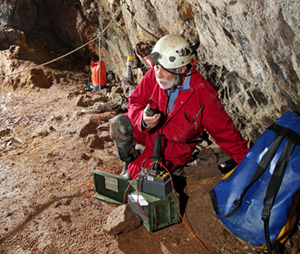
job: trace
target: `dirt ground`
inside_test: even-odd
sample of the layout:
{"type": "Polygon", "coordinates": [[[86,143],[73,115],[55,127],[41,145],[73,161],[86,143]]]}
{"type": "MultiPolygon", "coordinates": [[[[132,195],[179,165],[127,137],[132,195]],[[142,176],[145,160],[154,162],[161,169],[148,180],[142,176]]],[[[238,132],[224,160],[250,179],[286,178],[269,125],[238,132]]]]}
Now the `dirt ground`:
{"type": "MultiPolygon", "coordinates": [[[[82,106],[77,106],[80,99],[85,96],[97,97],[101,93],[92,91],[83,91],[88,77],[80,74],[69,73],[68,78],[55,82],[49,89],[33,88],[29,86],[13,88],[2,86],[0,92],[0,243],[0,253],[104,253],[111,254],[124,253],[133,254],[162,253],[166,254],[197,253],[207,253],[189,232],[183,223],[173,225],[153,233],[148,232],[145,227],[141,226],[130,232],[113,237],[103,233],[103,227],[109,214],[117,206],[92,197],[94,193],[92,189],[91,170],[95,168],[120,172],[122,166],[108,133],[108,119],[120,112],[107,112],[99,114],[81,114],[82,106]]],[[[186,198],[184,217],[192,231],[199,237],[210,253],[257,254],[262,252],[243,244],[230,234],[214,216],[208,192],[222,177],[217,165],[229,158],[220,151],[215,161],[203,160],[196,166],[192,164],[184,169],[186,180],[184,191],[186,198]]],[[[297,232],[288,243],[288,253],[293,254],[298,253],[299,236],[297,232]]]]}

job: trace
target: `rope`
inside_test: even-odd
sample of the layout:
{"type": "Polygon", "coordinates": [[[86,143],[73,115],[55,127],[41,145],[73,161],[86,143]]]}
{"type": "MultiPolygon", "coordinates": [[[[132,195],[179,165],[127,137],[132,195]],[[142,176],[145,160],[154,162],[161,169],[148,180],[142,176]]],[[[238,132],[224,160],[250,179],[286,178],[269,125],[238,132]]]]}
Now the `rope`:
{"type": "Polygon", "coordinates": [[[99,75],[99,82],[98,80],[99,84],[98,84],[99,86],[99,90],[101,87],[101,77],[102,79],[101,74],[101,61],[100,48],[101,44],[100,46],[101,42],[100,37],[99,35],[98,42],[98,47],[99,61],[99,71],[98,69],[99,75]]]}
{"type": "Polygon", "coordinates": [[[71,51],[61,56],[49,61],[42,64],[32,66],[32,67],[17,72],[11,73],[7,75],[0,76],[0,78],[4,78],[17,75],[18,74],[26,72],[36,68],[48,65],[51,63],[55,62],[72,54],[83,48],[93,42],[99,38],[100,41],[100,35],[103,35],[107,30],[115,19],[122,7],[122,6],[125,2],[124,0],[120,5],[119,7],[114,13],[111,20],[103,30],[97,34],[98,35],[86,43],[71,51]]]}

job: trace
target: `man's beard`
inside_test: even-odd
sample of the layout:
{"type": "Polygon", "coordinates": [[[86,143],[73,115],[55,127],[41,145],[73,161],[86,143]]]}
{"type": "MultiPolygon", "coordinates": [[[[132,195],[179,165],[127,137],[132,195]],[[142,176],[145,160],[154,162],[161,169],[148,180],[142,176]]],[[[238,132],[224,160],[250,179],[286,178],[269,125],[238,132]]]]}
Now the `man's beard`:
{"type": "Polygon", "coordinates": [[[176,76],[173,80],[169,81],[165,80],[167,79],[162,79],[156,78],[156,80],[160,87],[161,88],[165,90],[167,90],[173,88],[173,86],[177,86],[181,83],[182,79],[180,76],[176,76]],[[164,84],[160,83],[162,82],[166,83],[164,84]]]}
{"type": "Polygon", "coordinates": [[[173,80],[169,81],[165,79],[161,79],[157,78],[156,79],[157,82],[160,87],[161,88],[165,90],[169,89],[173,87],[175,83],[175,77],[173,80]]]}

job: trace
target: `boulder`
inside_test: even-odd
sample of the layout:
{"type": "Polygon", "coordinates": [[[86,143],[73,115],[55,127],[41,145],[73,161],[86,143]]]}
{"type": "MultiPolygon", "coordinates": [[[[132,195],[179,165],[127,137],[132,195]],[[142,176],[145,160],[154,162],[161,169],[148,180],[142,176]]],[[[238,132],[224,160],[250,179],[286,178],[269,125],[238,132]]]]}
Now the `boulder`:
{"type": "Polygon", "coordinates": [[[109,235],[116,235],[134,230],[136,228],[141,225],[141,222],[139,218],[131,209],[128,204],[124,204],[119,206],[112,211],[108,217],[105,225],[103,231],[109,235]]]}

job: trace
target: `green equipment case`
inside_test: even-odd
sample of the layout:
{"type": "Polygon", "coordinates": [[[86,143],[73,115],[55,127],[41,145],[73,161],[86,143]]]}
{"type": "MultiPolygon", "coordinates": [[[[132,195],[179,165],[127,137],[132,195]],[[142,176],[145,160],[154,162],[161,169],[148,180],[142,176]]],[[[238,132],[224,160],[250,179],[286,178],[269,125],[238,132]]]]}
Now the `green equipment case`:
{"type": "Polygon", "coordinates": [[[93,170],[94,185],[96,192],[95,197],[105,201],[120,204],[124,201],[129,204],[130,208],[137,214],[148,231],[153,232],[173,224],[180,222],[180,218],[177,205],[176,197],[179,202],[179,196],[175,191],[176,196],[172,190],[166,197],[161,197],[138,191],[137,185],[136,181],[132,181],[121,176],[98,170],[93,170]]]}
{"type": "Polygon", "coordinates": [[[93,173],[94,185],[96,192],[95,197],[105,201],[120,204],[125,203],[123,202],[124,200],[126,204],[127,202],[129,192],[130,193],[134,190],[132,186],[128,185],[130,184],[130,180],[123,177],[122,176],[99,170],[93,170],[92,173],[93,173]],[[128,186],[129,186],[128,190],[126,191],[126,190],[128,186]],[[124,196],[125,190],[126,192],[125,197],[124,196]]]}
{"type": "MultiPolygon", "coordinates": [[[[128,203],[132,210],[140,217],[142,221],[144,226],[146,227],[148,231],[152,232],[176,223],[180,222],[180,217],[178,212],[176,199],[173,192],[169,193],[166,197],[160,197],[141,192],[138,193],[137,190],[128,195],[128,203]]],[[[179,203],[179,198],[177,192],[176,194],[177,199],[179,203]]]]}

